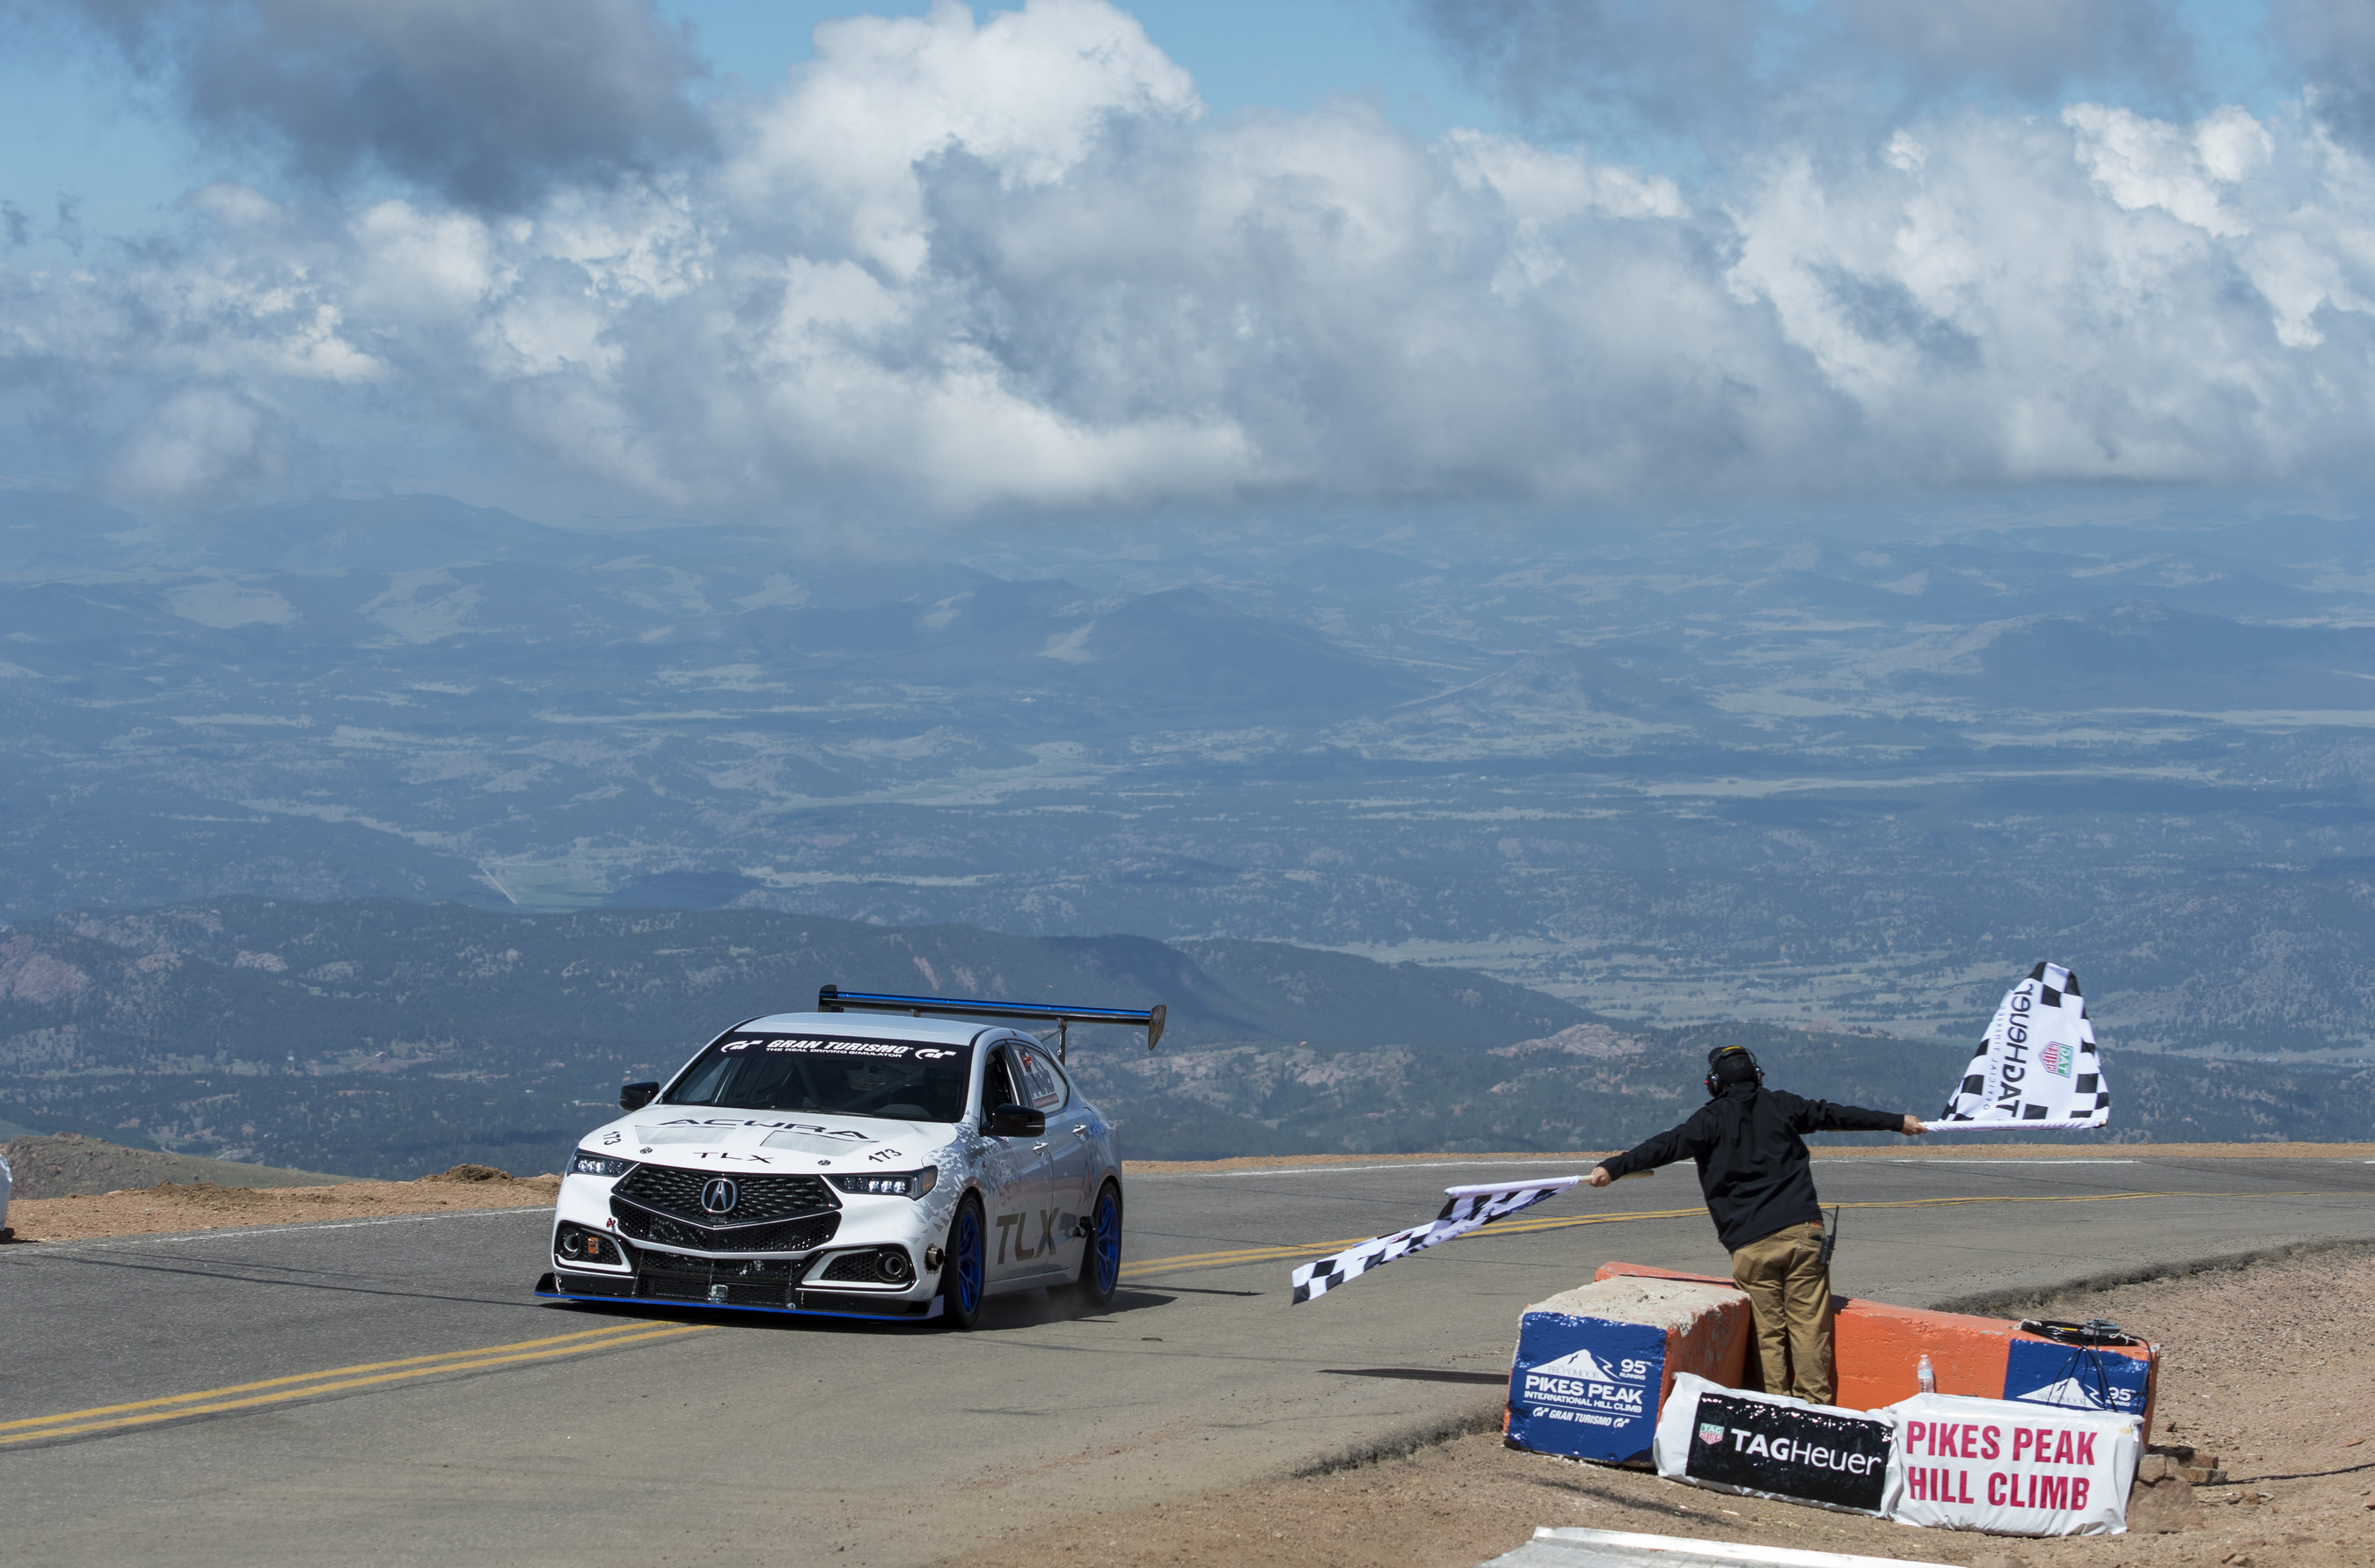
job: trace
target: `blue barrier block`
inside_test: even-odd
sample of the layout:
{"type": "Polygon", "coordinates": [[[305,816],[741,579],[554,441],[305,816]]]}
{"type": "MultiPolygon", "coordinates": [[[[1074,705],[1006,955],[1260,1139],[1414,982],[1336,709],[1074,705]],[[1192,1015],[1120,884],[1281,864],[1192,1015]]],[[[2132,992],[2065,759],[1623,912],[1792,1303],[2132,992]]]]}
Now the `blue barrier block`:
{"type": "Polygon", "coordinates": [[[1529,1313],[1523,1317],[1510,1383],[1508,1440],[1528,1450],[1612,1463],[1648,1458],[1653,1440],[1670,1336],[1665,1328],[1557,1313],[1529,1313]]]}
{"type": "Polygon", "coordinates": [[[2091,1348],[2018,1339],[2009,1343],[2003,1398],[2141,1416],[2145,1409],[2151,1367],[2145,1359],[2091,1348]]]}

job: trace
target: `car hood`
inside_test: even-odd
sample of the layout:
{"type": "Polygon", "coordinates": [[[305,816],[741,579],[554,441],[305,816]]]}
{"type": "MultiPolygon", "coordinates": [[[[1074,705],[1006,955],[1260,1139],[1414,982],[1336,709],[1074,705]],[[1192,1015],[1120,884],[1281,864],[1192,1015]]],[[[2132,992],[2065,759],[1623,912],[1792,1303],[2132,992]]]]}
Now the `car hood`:
{"type": "Polygon", "coordinates": [[[934,1156],[957,1136],[953,1126],[803,1112],[781,1112],[655,1104],[624,1115],[579,1140],[590,1151],[683,1168],[804,1171],[860,1166],[881,1171],[935,1164],[934,1156]]]}

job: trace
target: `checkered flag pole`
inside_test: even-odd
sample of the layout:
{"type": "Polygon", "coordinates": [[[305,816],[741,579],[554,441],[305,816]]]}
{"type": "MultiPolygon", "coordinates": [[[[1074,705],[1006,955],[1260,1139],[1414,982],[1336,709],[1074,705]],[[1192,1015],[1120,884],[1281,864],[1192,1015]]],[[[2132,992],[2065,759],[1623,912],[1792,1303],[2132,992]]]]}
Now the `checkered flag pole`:
{"type": "Polygon", "coordinates": [[[1360,1242],[1331,1256],[1298,1267],[1292,1272],[1292,1305],[1313,1300],[1385,1263],[1432,1247],[1522,1210],[1580,1184],[1579,1174],[1514,1184],[1447,1187],[1447,1201],[1439,1215],[1427,1224],[1360,1242]]]}
{"type": "Polygon", "coordinates": [[[2081,1130],[2108,1125],[2110,1098],[2076,974],[2063,966],[2041,961],[2004,996],[1976,1055],[1941,1116],[1930,1123],[1935,1130],[2081,1130]]]}

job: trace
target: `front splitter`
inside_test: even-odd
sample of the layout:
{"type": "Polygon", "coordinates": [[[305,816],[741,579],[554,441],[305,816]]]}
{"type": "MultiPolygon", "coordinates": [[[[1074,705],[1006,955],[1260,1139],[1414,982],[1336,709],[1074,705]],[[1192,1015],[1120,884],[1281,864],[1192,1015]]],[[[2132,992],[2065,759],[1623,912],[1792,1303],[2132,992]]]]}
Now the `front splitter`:
{"type": "Polygon", "coordinates": [[[772,1306],[659,1296],[573,1291],[561,1288],[549,1271],[539,1278],[533,1293],[540,1299],[597,1304],[627,1305],[766,1315],[842,1319],[883,1323],[921,1323],[940,1317],[944,1303],[939,1296],[931,1298],[921,1313],[854,1311],[847,1308],[796,1305],[772,1306]]]}

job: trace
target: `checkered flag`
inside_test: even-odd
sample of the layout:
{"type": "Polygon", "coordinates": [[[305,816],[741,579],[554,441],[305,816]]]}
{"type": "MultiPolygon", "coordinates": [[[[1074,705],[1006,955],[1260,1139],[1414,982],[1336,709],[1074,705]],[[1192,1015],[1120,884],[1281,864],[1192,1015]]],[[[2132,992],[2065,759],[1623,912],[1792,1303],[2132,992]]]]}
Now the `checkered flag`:
{"type": "Polygon", "coordinates": [[[2074,1130],[2107,1126],[2110,1100],[2076,975],[2061,965],[2040,962],[2007,993],[1961,1083],[1932,1127],[1942,1130],[2074,1130]]]}
{"type": "Polygon", "coordinates": [[[1292,1304],[1308,1302],[1382,1264],[1436,1245],[1530,1207],[1579,1184],[1581,1176],[1571,1175],[1516,1184],[1447,1187],[1447,1200],[1438,1217],[1425,1225],[1364,1241],[1336,1254],[1296,1267],[1292,1273],[1292,1304]]]}

